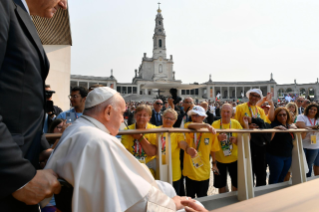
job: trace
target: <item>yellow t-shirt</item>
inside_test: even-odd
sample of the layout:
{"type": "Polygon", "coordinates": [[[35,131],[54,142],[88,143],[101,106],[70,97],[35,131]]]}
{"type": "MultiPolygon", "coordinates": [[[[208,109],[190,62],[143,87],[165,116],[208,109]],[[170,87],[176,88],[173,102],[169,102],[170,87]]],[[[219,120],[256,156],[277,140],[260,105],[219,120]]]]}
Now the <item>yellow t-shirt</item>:
{"type": "MultiPolygon", "coordinates": [[[[179,144],[181,141],[185,141],[185,139],[184,134],[180,133],[172,133],[170,134],[171,138],[171,149],[172,163],[173,181],[177,181],[181,178],[180,155],[180,149],[179,144]]],[[[166,155],[162,155],[163,164],[166,164],[166,155]]],[[[164,137],[166,142],[167,142],[167,133],[164,133],[162,137],[164,137]]],[[[162,149],[162,154],[163,152],[163,147],[162,149]]]]}
{"type": "MultiPolygon", "coordinates": [[[[129,135],[122,135],[121,140],[122,143],[129,152],[137,159],[142,163],[147,163],[155,158],[157,156],[147,156],[143,149],[142,150],[141,146],[138,141],[136,143],[134,140],[133,136],[129,135]]],[[[156,134],[151,134],[149,133],[144,135],[144,137],[152,144],[157,146],[157,143],[156,134]]],[[[158,127],[148,123],[146,129],[153,129],[158,127]]],[[[130,129],[136,129],[135,124],[133,124],[125,128],[125,130],[130,129]]]]}
{"type": "MultiPolygon", "coordinates": [[[[218,162],[223,163],[231,163],[237,161],[238,155],[237,145],[236,144],[232,144],[230,150],[231,148],[231,154],[229,155],[226,153],[224,153],[223,148],[226,149],[225,147],[222,147],[222,144],[224,144],[224,142],[220,142],[217,137],[219,134],[220,133],[216,133],[215,138],[220,148],[220,150],[215,153],[215,157],[218,162]]],[[[242,129],[241,125],[240,124],[237,120],[233,119],[231,119],[231,129],[242,129]]],[[[212,126],[216,129],[220,129],[220,121],[222,120],[218,120],[214,122],[213,122],[212,126]]],[[[230,124],[229,123],[227,124],[222,124],[222,129],[228,129],[230,128],[230,124]]],[[[233,138],[234,137],[237,137],[237,133],[232,133],[233,138]]]]}
{"type": "MultiPolygon", "coordinates": [[[[243,127],[245,126],[243,121],[243,117],[245,116],[246,113],[249,117],[252,117],[251,111],[250,111],[247,103],[245,103],[238,105],[236,108],[235,118],[241,125],[243,127]]],[[[253,106],[251,106],[251,109],[254,115],[256,115],[256,107],[257,107],[257,117],[258,117],[262,119],[267,123],[266,116],[263,109],[257,106],[253,106]]]]}
{"type": "MultiPolygon", "coordinates": [[[[215,137],[216,136],[211,133],[196,133],[196,140],[200,138],[200,142],[197,150],[202,162],[200,163],[203,165],[197,168],[193,165],[193,161],[190,155],[186,154],[184,154],[184,160],[183,175],[193,180],[200,181],[201,181],[209,179],[210,175],[210,153],[214,151],[219,151],[220,147],[219,146],[217,141],[216,143],[215,137]]],[[[186,141],[190,147],[192,147],[196,149],[194,142],[194,133],[186,133],[186,141]]],[[[192,123],[191,122],[184,124],[184,128],[188,128],[188,125],[192,123]]]]}

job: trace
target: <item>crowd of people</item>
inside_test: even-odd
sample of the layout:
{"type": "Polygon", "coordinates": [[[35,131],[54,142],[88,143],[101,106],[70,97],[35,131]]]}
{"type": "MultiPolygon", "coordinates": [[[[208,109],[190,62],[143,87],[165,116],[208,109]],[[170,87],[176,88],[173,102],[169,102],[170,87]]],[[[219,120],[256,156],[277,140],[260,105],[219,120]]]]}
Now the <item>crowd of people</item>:
{"type": "MultiPolygon", "coordinates": [[[[308,129],[317,129],[319,116],[317,103],[301,97],[289,102],[282,101],[274,103],[270,92],[264,97],[260,89],[251,89],[246,94],[248,102],[217,102],[203,101],[195,104],[193,99],[188,97],[174,105],[171,98],[167,99],[168,106],[164,106],[165,100],[158,99],[153,102],[132,102],[126,103],[127,109],[124,115],[128,120],[130,116],[130,124],[126,129],[149,129],[157,127],[170,127],[197,129],[207,128],[212,132],[216,129],[276,129],[280,130],[301,128],[308,129]],[[139,127],[140,118],[144,116],[143,127],[139,127]]],[[[177,194],[182,195],[186,194],[191,197],[201,197],[207,195],[211,167],[214,174],[214,187],[219,189],[219,193],[223,193],[228,190],[237,191],[237,133],[224,133],[220,134],[204,133],[188,133],[182,134],[174,132],[171,136],[172,141],[173,175],[173,184],[177,194]],[[231,188],[227,188],[227,172],[231,177],[231,188]]],[[[250,135],[250,144],[255,186],[262,186],[267,184],[267,180],[269,184],[286,181],[290,179],[291,174],[290,169],[291,165],[294,134],[290,133],[255,133],[250,135]],[[267,178],[267,166],[269,170],[269,177],[267,178]]],[[[157,143],[155,134],[122,135],[122,144],[137,158],[148,158],[148,160],[139,160],[147,165],[155,177],[154,163],[156,164],[157,143]],[[153,152],[146,152],[151,145],[153,152]],[[132,141],[129,145],[127,140],[132,141]],[[136,150],[141,150],[141,154],[136,150]]],[[[307,177],[311,176],[313,166],[316,175],[318,174],[319,152],[316,132],[302,134],[307,177]]],[[[165,151],[164,143],[166,137],[162,135],[162,152],[165,151]]]]}
{"type": "MultiPolygon", "coordinates": [[[[123,114],[123,119],[126,126],[124,130],[167,128],[209,129],[207,133],[170,133],[173,177],[173,187],[177,196],[187,196],[193,198],[207,196],[211,171],[213,171],[213,185],[221,193],[237,190],[238,181],[237,174],[237,133],[215,133],[215,129],[276,129],[280,130],[301,128],[310,129],[317,129],[319,122],[318,104],[302,97],[297,98],[295,102],[279,103],[274,103],[270,92],[264,97],[260,89],[252,89],[246,92],[247,102],[220,102],[202,101],[196,104],[192,98],[188,97],[175,104],[173,98],[163,99],[157,99],[152,102],[126,102],[123,114]],[[227,178],[229,174],[231,181],[231,188],[227,184],[227,178]]],[[[262,186],[267,184],[267,166],[269,170],[268,184],[272,184],[289,180],[291,175],[290,171],[292,159],[293,140],[295,135],[291,133],[256,133],[250,135],[251,157],[255,186],[262,186]]],[[[156,178],[157,154],[157,149],[161,148],[162,156],[162,163],[166,165],[166,149],[167,133],[161,134],[161,146],[157,145],[157,137],[155,133],[147,133],[145,134],[129,134],[118,136],[124,148],[140,163],[146,165],[153,178],[156,178]]],[[[87,97],[89,93],[100,86],[96,86],[88,91],[81,87],[73,87],[69,96],[72,108],[63,112],[55,105],[53,110],[47,110],[46,117],[49,125],[43,129],[44,133],[47,127],[47,133],[62,133],[85,113],[87,105],[87,97]]],[[[315,175],[319,175],[319,141],[317,144],[317,133],[312,132],[302,134],[307,177],[311,176],[313,168],[315,175]]],[[[54,197],[45,209],[55,207],[54,197]]],[[[60,139],[51,142],[51,149],[55,148],[60,139]]],[[[50,96],[47,95],[47,100],[52,101],[52,91],[50,96]]],[[[40,163],[46,163],[47,158],[40,163]]]]}

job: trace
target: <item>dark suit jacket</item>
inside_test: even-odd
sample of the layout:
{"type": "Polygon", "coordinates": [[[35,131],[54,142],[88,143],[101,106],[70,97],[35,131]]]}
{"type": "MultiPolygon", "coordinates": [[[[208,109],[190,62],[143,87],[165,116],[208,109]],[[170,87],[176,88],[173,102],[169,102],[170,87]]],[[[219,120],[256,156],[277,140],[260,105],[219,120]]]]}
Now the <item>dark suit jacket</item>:
{"type": "MultiPolygon", "coordinates": [[[[154,109],[152,111],[152,116],[150,120],[150,123],[156,126],[161,126],[162,124],[162,117],[160,118],[159,123],[157,123],[155,117],[155,113],[156,113],[154,109]]],[[[162,111],[158,112],[162,115],[162,111]]]]}
{"type": "Polygon", "coordinates": [[[204,122],[210,124],[208,125],[212,125],[212,124],[214,121],[214,115],[209,111],[207,111],[206,114],[207,116],[204,120],[204,122]]]}
{"type": "Polygon", "coordinates": [[[136,123],[136,121],[134,117],[134,111],[129,111],[128,114],[128,122],[127,120],[128,124],[127,122],[128,126],[129,126],[136,123]]]}
{"type": "Polygon", "coordinates": [[[44,107],[45,107],[44,83],[48,73],[49,67],[49,63],[34,25],[21,0],[0,0],[0,114],[3,118],[0,122],[0,211],[36,211],[36,206],[28,206],[14,199],[11,194],[18,189],[30,181],[34,176],[38,167],[39,159],[39,153],[49,147],[43,135],[44,107]]]}

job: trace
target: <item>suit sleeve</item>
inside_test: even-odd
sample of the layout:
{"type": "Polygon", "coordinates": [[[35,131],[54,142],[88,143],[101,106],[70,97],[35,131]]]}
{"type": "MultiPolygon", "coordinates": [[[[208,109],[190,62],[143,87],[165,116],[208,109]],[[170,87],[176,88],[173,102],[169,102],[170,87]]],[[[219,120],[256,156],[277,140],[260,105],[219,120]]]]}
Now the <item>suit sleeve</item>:
{"type": "Polygon", "coordinates": [[[23,158],[22,152],[19,147],[14,141],[11,135],[6,126],[2,121],[2,116],[0,116],[0,189],[0,198],[4,197],[9,195],[26,184],[34,177],[36,173],[35,169],[29,161],[23,158]]]}
{"type": "Polygon", "coordinates": [[[5,54],[7,45],[8,35],[9,30],[10,16],[9,11],[10,11],[8,3],[10,1],[0,0],[0,71],[1,69],[5,54]]]}

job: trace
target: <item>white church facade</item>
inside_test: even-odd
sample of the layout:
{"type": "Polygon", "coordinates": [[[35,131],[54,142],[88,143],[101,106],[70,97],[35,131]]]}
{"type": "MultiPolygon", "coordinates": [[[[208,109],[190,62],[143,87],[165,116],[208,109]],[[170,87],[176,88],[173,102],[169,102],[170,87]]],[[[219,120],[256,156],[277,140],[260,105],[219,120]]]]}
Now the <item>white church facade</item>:
{"type": "Polygon", "coordinates": [[[87,88],[93,85],[98,84],[111,87],[117,90],[123,96],[126,101],[133,101],[150,100],[155,99],[159,92],[164,95],[168,95],[168,88],[177,88],[178,92],[181,97],[191,96],[195,99],[214,99],[218,96],[222,100],[230,100],[245,99],[244,95],[246,91],[252,88],[260,88],[264,94],[270,91],[273,95],[274,99],[283,98],[285,94],[294,94],[317,99],[319,98],[319,87],[318,78],[316,82],[307,84],[297,84],[296,81],[292,84],[278,85],[271,74],[270,80],[265,81],[245,82],[217,82],[212,80],[210,74],[208,81],[203,83],[187,84],[182,84],[182,80],[176,80],[173,68],[174,63],[172,54],[167,58],[166,38],[166,34],[164,26],[163,18],[161,9],[159,7],[155,20],[155,26],[153,38],[153,52],[152,57],[148,57],[145,52],[142,58],[142,62],[137,70],[135,70],[135,75],[131,83],[122,83],[117,81],[113,74],[113,69],[109,77],[100,77],[77,75],[71,75],[70,87],[81,86],[87,88]]]}

